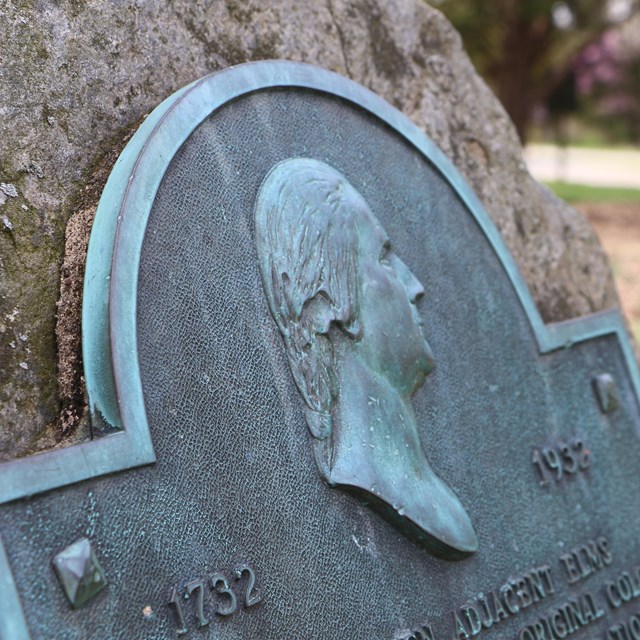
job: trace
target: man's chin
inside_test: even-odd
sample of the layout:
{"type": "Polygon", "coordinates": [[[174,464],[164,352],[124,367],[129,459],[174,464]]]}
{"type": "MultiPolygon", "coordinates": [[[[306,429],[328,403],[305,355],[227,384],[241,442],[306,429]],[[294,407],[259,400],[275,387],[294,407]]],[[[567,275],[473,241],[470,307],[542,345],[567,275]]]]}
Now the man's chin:
{"type": "Polygon", "coordinates": [[[427,344],[427,348],[423,358],[422,367],[423,372],[425,377],[432,373],[436,366],[435,360],[429,346],[427,344]]]}
{"type": "Polygon", "coordinates": [[[412,386],[411,394],[418,390],[424,383],[426,378],[431,372],[433,370],[433,366],[421,366],[414,377],[414,382],[412,386]]]}

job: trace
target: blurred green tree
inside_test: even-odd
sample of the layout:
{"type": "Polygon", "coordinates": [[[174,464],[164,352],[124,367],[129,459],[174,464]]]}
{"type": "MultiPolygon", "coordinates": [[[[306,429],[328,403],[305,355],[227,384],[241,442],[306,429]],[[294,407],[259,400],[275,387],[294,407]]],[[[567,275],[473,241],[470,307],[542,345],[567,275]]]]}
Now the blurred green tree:
{"type": "Polygon", "coordinates": [[[547,103],[557,90],[566,91],[563,83],[571,82],[572,65],[577,54],[613,25],[626,21],[640,9],[640,0],[467,0],[431,0],[451,21],[461,34],[466,48],[478,70],[490,84],[514,122],[522,143],[526,142],[528,129],[535,106],[547,103]]]}

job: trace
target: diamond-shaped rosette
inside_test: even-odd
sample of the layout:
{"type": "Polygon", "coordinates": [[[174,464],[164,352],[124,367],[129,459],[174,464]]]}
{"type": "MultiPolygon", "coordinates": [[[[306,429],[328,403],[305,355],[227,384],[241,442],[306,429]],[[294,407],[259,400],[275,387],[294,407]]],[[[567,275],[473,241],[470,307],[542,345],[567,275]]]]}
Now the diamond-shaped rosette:
{"type": "Polygon", "coordinates": [[[594,381],[594,385],[601,411],[606,414],[611,413],[619,407],[620,403],[617,388],[614,380],[611,374],[607,373],[603,373],[595,377],[594,381]]]}
{"type": "Polygon", "coordinates": [[[82,538],[67,547],[53,558],[53,566],[67,597],[74,608],[78,608],[92,598],[106,586],[107,580],[88,538],[82,538]]]}

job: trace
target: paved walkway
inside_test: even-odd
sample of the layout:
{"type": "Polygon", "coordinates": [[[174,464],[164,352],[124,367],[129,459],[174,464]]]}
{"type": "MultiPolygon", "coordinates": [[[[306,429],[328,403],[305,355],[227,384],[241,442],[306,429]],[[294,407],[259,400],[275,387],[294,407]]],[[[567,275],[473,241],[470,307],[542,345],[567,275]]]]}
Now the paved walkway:
{"type": "Polygon", "coordinates": [[[623,187],[640,188],[640,149],[594,149],[570,147],[563,150],[553,145],[529,145],[525,150],[525,157],[530,171],[537,180],[546,181],[563,180],[567,182],[598,186],[623,187]]]}

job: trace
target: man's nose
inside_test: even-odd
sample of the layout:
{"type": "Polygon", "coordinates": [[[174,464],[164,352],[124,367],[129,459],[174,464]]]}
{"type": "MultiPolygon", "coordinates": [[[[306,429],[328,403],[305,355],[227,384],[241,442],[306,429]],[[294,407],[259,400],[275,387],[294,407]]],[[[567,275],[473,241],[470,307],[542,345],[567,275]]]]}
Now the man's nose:
{"type": "Polygon", "coordinates": [[[407,291],[407,295],[412,303],[416,303],[426,294],[422,284],[402,260],[395,255],[396,264],[394,265],[397,272],[407,291]]]}

